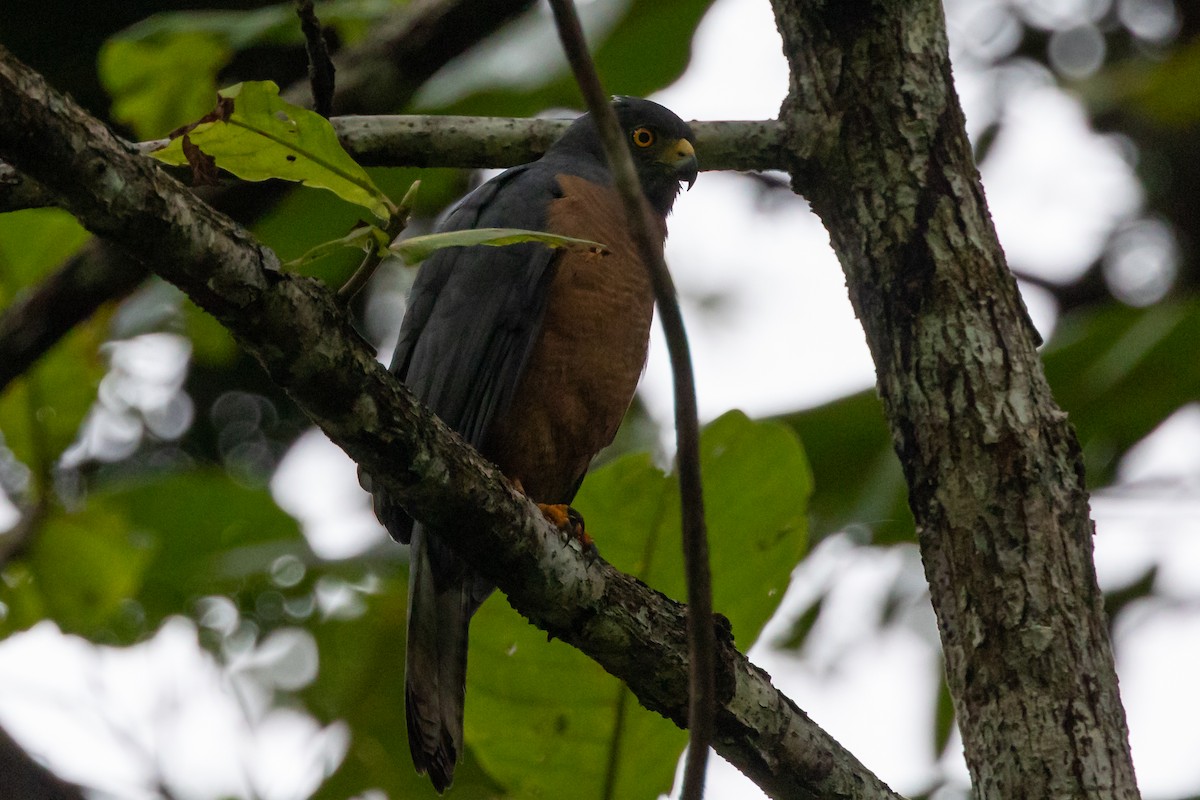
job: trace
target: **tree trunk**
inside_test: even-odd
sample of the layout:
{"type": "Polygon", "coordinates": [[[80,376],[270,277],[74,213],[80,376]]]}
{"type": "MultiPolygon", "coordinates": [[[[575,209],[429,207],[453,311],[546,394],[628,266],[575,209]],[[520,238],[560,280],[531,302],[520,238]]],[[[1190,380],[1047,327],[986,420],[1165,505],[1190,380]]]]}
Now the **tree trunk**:
{"type": "Polygon", "coordinates": [[[808,198],[830,233],[875,361],[879,391],[903,468],[943,645],[948,678],[978,798],[1138,797],[1112,655],[1092,561],[1092,529],[1078,444],[1065,415],[1053,401],[1036,350],[1037,340],[991,224],[951,77],[942,6],[934,0],[825,4],[772,0],[793,76],[782,116],[792,129],[810,137],[792,136],[795,187],[808,198]]]}

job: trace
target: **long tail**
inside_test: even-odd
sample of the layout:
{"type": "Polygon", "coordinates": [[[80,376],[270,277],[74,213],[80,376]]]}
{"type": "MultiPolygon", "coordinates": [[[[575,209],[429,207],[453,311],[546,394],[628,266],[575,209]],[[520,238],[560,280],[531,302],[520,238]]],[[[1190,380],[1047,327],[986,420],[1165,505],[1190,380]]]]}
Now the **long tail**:
{"type": "Polygon", "coordinates": [[[471,578],[448,550],[435,540],[430,540],[424,527],[417,523],[412,531],[406,661],[406,712],[409,744],[414,765],[419,773],[426,773],[439,794],[451,785],[456,764],[462,754],[463,720],[469,619],[475,607],[470,595],[471,578]]]}

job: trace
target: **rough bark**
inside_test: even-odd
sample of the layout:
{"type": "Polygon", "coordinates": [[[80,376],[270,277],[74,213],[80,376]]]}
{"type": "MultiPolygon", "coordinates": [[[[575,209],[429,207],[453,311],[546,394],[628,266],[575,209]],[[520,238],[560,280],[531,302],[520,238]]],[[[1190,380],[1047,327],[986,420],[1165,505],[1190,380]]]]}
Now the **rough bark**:
{"type": "MultiPolygon", "coordinates": [[[[508,167],[539,158],[568,126],[571,120],[485,117],[392,115],[388,116],[348,116],[331,119],[344,147],[361,163],[368,166],[387,166],[489,168],[508,167]]],[[[756,121],[694,121],[690,123],[697,138],[697,155],[704,170],[780,170],[789,163],[785,153],[782,124],[774,120],[756,121]]]]}
{"type": "Polygon", "coordinates": [[[948,677],[975,789],[980,798],[1137,798],[1124,717],[1092,561],[1092,530],[1078,444],[1068,421],[1051,396],[1036,351],[1037,339],[1008,270],[987,210],[951,77],[941,5],[934,0],[831,4],[773,0],[793,78],[781,117],[798,131],[790,139],[800,156],[792,172],[830,233],[876,364],[879,391],[910,490],[910,501],[943,643],[948,677]]]}
{"type": "MultiPolygon", "coordinates": [[[[512,606],[538,626],[582,651],[627,684],[643,705],[681,725],[686,723],[687,692],[686,608],[564,542],[535,506],[505,483],[497,470],[464,444],[387,372],[356,334],[330,292],[314,280],[276,272],[277,258],[233,222],[210,209],[150,161],[134,152],[0,48],[0,155],[54,193],[82,223],[174,283],[231,329],[236,338],[327,434],[372,475],[381,477],[412,514],[446,533],[452,547],[505,592],[512,606]]],[[[771,685],[769,677],[735,649],[727,631],[719,630],[716,749],[775,798],[897,798],[889,789],[771,685]]]]}

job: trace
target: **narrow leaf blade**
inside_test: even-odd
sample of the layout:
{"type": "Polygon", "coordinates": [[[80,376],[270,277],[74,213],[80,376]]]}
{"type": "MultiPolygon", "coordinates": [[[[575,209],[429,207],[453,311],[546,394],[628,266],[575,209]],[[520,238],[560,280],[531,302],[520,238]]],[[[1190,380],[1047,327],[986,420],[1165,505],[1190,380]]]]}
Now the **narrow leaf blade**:
{"type": "Polygon", "coordinates": [[[414,237],[394,243],[390,248],[393,253],[410,265],[421,262],[438,250],[449,247],[485,245],[490,246],[502,246],[524,243],[540,243],[550,247],[587,251],[599,257],[607,255],[608,251],[604,245],[593,241],[541,232],[509,228],[482,228],[438,233],[414,237]]]}

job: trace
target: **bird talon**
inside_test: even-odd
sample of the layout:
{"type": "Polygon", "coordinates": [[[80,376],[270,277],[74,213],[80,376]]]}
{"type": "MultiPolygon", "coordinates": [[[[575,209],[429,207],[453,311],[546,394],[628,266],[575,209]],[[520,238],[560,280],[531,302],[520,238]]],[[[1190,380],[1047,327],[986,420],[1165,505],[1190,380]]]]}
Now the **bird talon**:
{"type": "Polygon", "coordinates": [[[566,504],[544,504],[538,503],[538,507],[549,521],[564,534],[568,540],[573,540],[579,543],[585,555],[589,557],[589,561],[597,555],[598,551],[593,539],[586,531],[583,517],[577,510],[566,504]]]}

